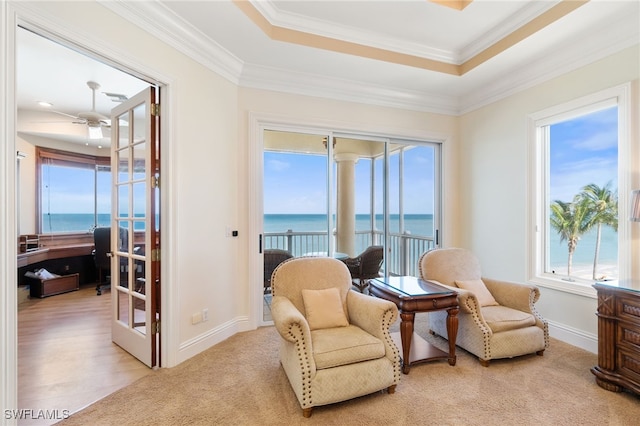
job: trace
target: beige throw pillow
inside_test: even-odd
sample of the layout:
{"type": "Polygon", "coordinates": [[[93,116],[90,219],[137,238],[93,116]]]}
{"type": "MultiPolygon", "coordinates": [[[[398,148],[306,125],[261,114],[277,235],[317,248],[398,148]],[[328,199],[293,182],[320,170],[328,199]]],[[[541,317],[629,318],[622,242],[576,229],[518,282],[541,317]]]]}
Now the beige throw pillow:
{"type": "Polygon", "coordinates": [[[499,305],[495,299],[489,291],[484,283],[480,278],[476,280],[469,280],[455,281],[456,286],[462,289],[468,290],[474,294],[478,300],[480,306],[494,306],[499,305]]]}
{"type": "Polygon", "coordinates": [[[306,313],[306,317],[311,330],[339,327],[348,326],[349,324],[344,311],[338,288],[333,287],[321,290],[302,290],[302,295],[306,313]]]}

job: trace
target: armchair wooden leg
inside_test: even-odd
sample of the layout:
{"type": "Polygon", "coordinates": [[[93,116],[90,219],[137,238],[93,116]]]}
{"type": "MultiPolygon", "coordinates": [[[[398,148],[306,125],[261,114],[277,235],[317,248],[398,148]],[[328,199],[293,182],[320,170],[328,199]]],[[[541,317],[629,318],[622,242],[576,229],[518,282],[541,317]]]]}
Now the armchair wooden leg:
{"type": "Polygon", "coordinates": [[[538,352],[537,350],[536,355],[541,356],[545,355],[544,354],[544,349],[539,351],[538,352]]]}
{"type": "Polygon", "coordinates": [[[479,358],[479,360],[480,364],[484,367],[488,367],[490,363],[490,360],[486,360],[482,359],[479,358]]]}
{"type": "Polygon", "coordinates": [[[313,407],[311,407],[303,409],[303,416],[304,418],[308,418],[311,417],[312,413],[313,407]]]}
{"type": "Polygon", "coordinates": [[[387,388],[388,395],[389,394],[394,394],[395,392],[396,386],[398,386],[394,384],[387,388]]]}

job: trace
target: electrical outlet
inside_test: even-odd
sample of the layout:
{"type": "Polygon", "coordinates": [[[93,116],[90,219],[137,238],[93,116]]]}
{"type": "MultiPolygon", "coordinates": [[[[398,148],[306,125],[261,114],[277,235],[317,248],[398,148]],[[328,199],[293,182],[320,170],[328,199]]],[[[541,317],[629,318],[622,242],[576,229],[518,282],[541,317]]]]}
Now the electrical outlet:
{"type": "Polygon", "coordinates": [[[192,315],[192,324],[197,324],[203,321],[203,319],[202,312],[197,312],[192,315]]]}
{"type": "Polygon", "coordinates": [[[202,321],[208,321],[208,309],[206,308],[202,310],[202,321]]]}

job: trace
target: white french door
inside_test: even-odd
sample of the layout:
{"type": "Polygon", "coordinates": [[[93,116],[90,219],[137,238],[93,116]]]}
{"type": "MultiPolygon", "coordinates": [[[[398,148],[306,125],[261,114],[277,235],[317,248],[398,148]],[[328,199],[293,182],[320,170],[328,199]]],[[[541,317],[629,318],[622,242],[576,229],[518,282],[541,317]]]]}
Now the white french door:
{"type": "Polygon", "coordinates": [[[111,163],[113,180],[111,245],[112,249],[111,287],[112,303],[112,341],[150,367],[159,365],[158,337],[160,316],[159,305],[160,263],[159,246],[159,189],[157,184],[159,176],[159,118],[157,114],[156,91],[154,87],[149,87],[112,110],[111,117],[112,138],[111,163]]]}

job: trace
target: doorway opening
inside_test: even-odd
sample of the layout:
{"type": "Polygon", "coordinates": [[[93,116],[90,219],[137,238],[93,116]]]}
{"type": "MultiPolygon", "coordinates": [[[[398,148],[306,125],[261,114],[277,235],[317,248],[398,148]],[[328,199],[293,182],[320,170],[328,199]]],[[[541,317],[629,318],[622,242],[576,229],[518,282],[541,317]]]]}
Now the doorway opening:
{"type": "MultiPolygon", "coordinates": [[[[44,299],[28,301],[29,315],[39,316],[33,310],[43,309],[41,320],[68,327],[69,344],[60,347],[33,342],[39,354],[28,353],[24,346],[23,329],[17,331],[22,340],[18,352],[18,403],[20,408],[47,407],[26,398],[37,384],[47,383],[49,391],[66,397],[64,409],[79,409],[117,389],[100,385],[102,381],[89,377],[84,382],[76,375],[110,371],[112,385],[120,380],[121,387],[138,378],[137,374],[118,376],[117,371],[128,363],[121,360],[134,358],[111,342],[111,295],[96,296],[91,253],[87,247],[93,243],[93,228],[111,223],[109,209],[113,199],[110,186],[111,179],[103,179],[91,185],[74,178],[74,168],[59,155],[56,165],[47,165],[62,173],[54,183],[50,178],[45,185],[36,164],[36,151],[41,147],[61,153],[68,153],[85,158],[110,158],[111,131],[115,126],[126,127],[124,122],[113,123],[109,116],[114,107],[146,88],[160,85],[95,55],[86,53],[81,46],[56,38],[42,30],[31,30],[27,24],[16,28],[16,95],[17,109],[16,148],[22,155],[16,181],[17,221],[17,239],[22,235],[38,235],[38,248],[54,252],[56,246],[82,247],[81,253],[74,251],[68,262],[27,263],[18,270],[18,282],[26,269],[50,268],[52,273],[65,274],[77,268],[82,281],[78,292],[63,294],[44,299]],[[116,347],[91,358],[96,364],[92,369],[72,369],[67,376],[59,376],[61,383],[51,383],[52,376],[40,377],[37,372],[47,373],[41,368],[32,368],[27,364],[43,357],[48,360],[60,358],[65,349],[73,351],[74,342],[82,342],[84,338],[97,338],[108,347],[116,347]],[[99,310],[85,312],[85,306],[97,303],[110,315],[106,318],[100,315],[100,326],[107,325],[93,336],[74,335],[74,324],[59,320],[57,313],[69,309],[91,315],[99,310]],[[42,229],[44,210],[50,220],[56,215],[58,228],[52,229],[53,220],[47,221],[49,228],[42,229]],[[56,194],[43,206],[41,194],[46,185],[46,194],[56,194]],[[85,185],[81,192],[76,186],[77,182],[85,185]],[[96,219],[87,224],[87,216],[96,219]],[[111,355],[112,365],[106,358],[111,355]]],[[[96,175],[102,175],[112,168],[100,160],[96,165],[96,175]]],[[[131,259],[135,270],[144,256],[135,254],[131,259]]],[[[136,217],[135,230],[139,230],[142,219],[136,217]]],[[[46,400],[45,392],[37,391],[40,400],[46,400]]],[[[26,315],[19,307],[17,316],[26,315]]],[[[75,365],[67,359],[62,365],[75,365]]],[[[159,165],[159,157],[152,162],[159,165]]],[[[156,188],[147,191],[158,192],[156,188]]]]}

